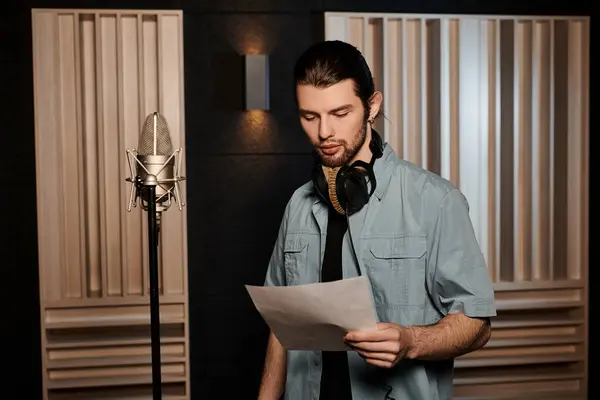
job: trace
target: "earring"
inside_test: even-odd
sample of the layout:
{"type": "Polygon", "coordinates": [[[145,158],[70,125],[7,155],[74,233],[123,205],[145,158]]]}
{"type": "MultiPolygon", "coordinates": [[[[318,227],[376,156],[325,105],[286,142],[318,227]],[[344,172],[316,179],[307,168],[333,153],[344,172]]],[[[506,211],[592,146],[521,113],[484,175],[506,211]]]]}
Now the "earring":
{"type": "Polygon", "coordinates": [[[369,119],[367,122],[371,125],[373,125],[374,121],[374,119],[369,119]]]}

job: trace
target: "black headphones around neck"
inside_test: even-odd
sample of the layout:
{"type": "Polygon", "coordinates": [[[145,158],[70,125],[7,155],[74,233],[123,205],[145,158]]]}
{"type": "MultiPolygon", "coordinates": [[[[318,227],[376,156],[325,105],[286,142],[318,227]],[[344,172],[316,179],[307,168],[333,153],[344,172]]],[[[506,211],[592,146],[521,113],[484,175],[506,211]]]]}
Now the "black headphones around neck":
{"type": "Polygon", "coordinates": [[[376,188],[376,179],[373,170],[374,162],[383,156],[383,152],[384,144],[379,134],[373,129],[371,131],[371,139],[369,147],[372,153],[371,161],[367,164],[366,162],[358,160],[349,165],[344,166],[337,168],[328,168],[317,162],[313,170],[312,179],[316,190],[319,196],[336,211],[340,214],[349,216],[359,211],[369,200],[376,188]]]}

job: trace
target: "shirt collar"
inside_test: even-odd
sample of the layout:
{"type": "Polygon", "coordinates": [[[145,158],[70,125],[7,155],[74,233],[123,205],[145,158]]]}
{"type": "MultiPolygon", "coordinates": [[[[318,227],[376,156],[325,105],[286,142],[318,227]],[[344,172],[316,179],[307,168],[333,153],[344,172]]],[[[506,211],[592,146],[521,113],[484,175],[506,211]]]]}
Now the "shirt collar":
{"type": "Polygon", "coordinates": [[[392,160],[394,153],[389,143],[384,143],[383,153],[382,157],[376,160],[373,167],[373,171],[377,184],[376,191],[375,189],[374,195],[380,200],[384,197],[388,189],[392,174],[393,165],[392,160]]]}

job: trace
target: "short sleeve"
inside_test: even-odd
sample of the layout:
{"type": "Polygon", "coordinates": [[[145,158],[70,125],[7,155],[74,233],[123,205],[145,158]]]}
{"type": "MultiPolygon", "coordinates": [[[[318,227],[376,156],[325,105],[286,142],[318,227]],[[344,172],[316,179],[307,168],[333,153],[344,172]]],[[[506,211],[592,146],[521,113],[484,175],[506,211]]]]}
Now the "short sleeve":
{"type": "Polygon", "coordinates": [[[285,272],[284,257],[284,244],[286,239],[287,225],[290,204],[288,203],[281,221],[278,233],[267,268],[265,279],[264,286],[284,286],[287,284],[285,272]]]}
{"type": "Polygon", "coordinates": [[[470,317],[491,317],[496,316],[496,310],[494,302],[494,292],[484,256],[477,241],[469,214],[469,208],[466,198],[458,189],[453,189],[445,195],[440,204],[437,215],[430,234],[429,247],[429,270],[432,278],[430,282],[433,300],[442,314],[461,312],[470,317]]]}

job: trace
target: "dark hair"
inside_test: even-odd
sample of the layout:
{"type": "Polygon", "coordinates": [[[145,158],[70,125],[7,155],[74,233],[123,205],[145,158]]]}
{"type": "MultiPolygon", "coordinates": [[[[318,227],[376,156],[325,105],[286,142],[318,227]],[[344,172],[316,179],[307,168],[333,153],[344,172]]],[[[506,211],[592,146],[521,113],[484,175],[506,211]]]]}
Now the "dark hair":
{"type": "Polygon", "coordinates": [[[295,85],[308,84],[320,88],[325,88],[350,78],[354,83],[355,93],[360,99],[365,109],[365,118],[368,118],[370,107],[370,101],[375,91],[373,78],[369,67],[361,52],[355,46],[338,40],[320,42],[308,48],[298,59],[295,65],[294,72],[295,85]]]}

